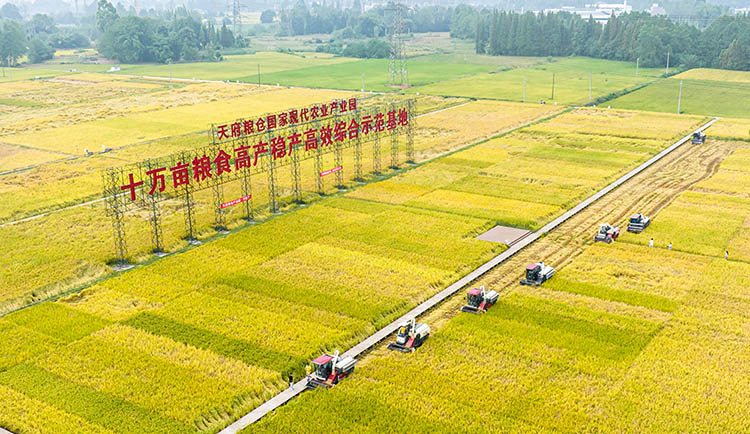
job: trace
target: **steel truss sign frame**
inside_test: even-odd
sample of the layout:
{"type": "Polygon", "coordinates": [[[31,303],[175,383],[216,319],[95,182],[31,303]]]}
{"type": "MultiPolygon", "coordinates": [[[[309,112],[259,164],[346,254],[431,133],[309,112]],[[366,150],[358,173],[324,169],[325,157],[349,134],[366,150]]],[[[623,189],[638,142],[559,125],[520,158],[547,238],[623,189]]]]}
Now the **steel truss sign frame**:
{"type": "Polygon", "coordinates": [[[406,134],[405,161],[413,164],[414,127],[416,112],[416,99],[399,100],[383,104],[351,98],[262,116],[250,119],[241,119],[217,126],[213,124],[210,131],[211,144],[201,147],[105,170],[103,174],[103,194],[107,215],[111,217],[117,262],[126,263],[128,258],[124,221],[124,214],[133,209],[149,210],[153,250],[156,254],[163,251],[160,203],[166,200],[182,200],[185,217],[186,239],[194,240],[195,226],[195,191],[213,189],[214,227],[218,230],[225,230],[227,209],[223,188],[226,182],[240,181],[244,208],[244,220],[253,221],[255,216],[252,204],[252,178],[266,174],[269,192],[269,212],[277,213],[279,205],[279,191],[276,180],[278,169],[291,167],[293,197],[295,202],[302,203],[301,161],[314,159],[317,194],[324,194],[322,156],[334,153],[335,163],[336,186],[342,188],[344,184],[343,151],[350,148],[354,150],[354,180],[363,180],[362,157],[364,143],[372,143],[373,173],[381,173],[380,141],[391,139],[391,168],[398,168],[400,163],[399,137],[406,134]],[[268,129],[268,120],[274,118],[276,128],[268,129]],[[298,115],[297,122],[288,122],[295,111],[298,115]],[[283,127],[278,120],[282,114],[287,114],[283,127]],[[313,116],[313,108],[318,108],[317,116],[313,116]],[[323,107],[328,107],[328,112],[323,116],[323,107]],[[300,116],[303,111],[308,112],[306,117],[300,116]]]}

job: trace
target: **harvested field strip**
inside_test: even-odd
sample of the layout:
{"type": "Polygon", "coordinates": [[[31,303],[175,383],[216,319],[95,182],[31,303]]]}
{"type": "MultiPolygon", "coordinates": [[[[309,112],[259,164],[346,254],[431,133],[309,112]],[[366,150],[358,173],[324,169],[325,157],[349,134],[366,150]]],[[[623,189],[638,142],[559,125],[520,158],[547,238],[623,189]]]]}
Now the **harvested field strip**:
{"type": "MultiPolygon", "coordinates": [[[[433,337],[409,358],[380,348],[360,361],[357,374],[319,399],[317,394],[305,394],[252,427],[246,432],[301,432],[299,420],[308,420],[316,429],[325,430],[348,423],[358,427],[390,426],[391,415],[410,412],[417,433],[422,420],[431,431],[460,431],[472,426],[479,431],[512,429],[520,432],[596,430],[599,426],[613,431],[622,426],[661,430],[684,430],[697,421],[687,407],[668,415],[670,403],[682,400],[675,393],[672,400],[660,401],[660,376],[650,375],[623,395],[619,385],[632,380],[632,370],[653,371],[661,366],[657,358],[642,362],[643,354],[653,353],[665,355],[658,342],[692,297],[689,286],[701,287],[700,278],[712,258],[621,243],[586,247],[600,220],[622,224],[635,208],[660,220],[656,210],[669,209],[671,200],[709,175],[715,160],[727,157],[732,149],[727,143],[709,149],[686,145],[687,149],[668,157],[572,219],[477,282],[493,289],[503,290],[502,304],[479,316],[456,313],[465,300],[462,293],[422,319],[433,327],[433,337]],[[542,259],[558,268],[558,274],[541,288],[531,290],[517,285],[524,264],[542,259]],[[601,300],[554,289],[561,275],[564,281],[583,276],[590,286],[598,282],[610,289],[601,300]],[[387,412],[373,414],[369,405],[352,405],[358,396],[370,403],[373,398],[390,402],[387,412]],[[645,386],[655,398],[648,401],[648,411],[633,413],[644,390],[645,386]],[[487,415],[472,406],[478,396],[493,404],[487,415]],[[446,406],[421,404],[441,395],[451,398],[446,406]],[[622,302],[608,299],[632,292],[638,295],[622,302]],[[437,415],[446,412],[458,415],[447,422],[437,415]],[[522,307],[523,316],[507,314],[509,304],[515,313],[522,307]],[[610,260],[619,261],[621,266],[599,265],[610,260]],[[484,333],[491,327],[498,327],[503,333],[484,333]],[[466,416],[459,409],[471,407],[475,410],[466,416]],[[624,285],[611,287],[623,278],[624,285]],[[653,282],[662,289],[651,290],[653,282]],[[636,286],[639,279],[652,277],[636,286]],[[436,379],[445,378],[448,382],[441,384],[436,379]],[[687,411],[691,417],[679,419],[687,411]],[[657,414],[662,424],[654,424],[657,414]]],[[[683,381],[670,383],[670,388],[681,389],[692,371],[680,370],[669,375],[682,375],[683,381]]],[[[742,406],[729,412],[729,419],[739,426],[742,406]]],[[[711,432],[722,426],[703,421],[695,425],[711,432]]],[[[680,349],[672,346],[666,352],[679,356],[680,349]]],[[[722,415],[715,407],[711,417],[712,422],[722,415]]],[[[732,276],[731,272],[723,271],[720,276],[732,276]]]]}

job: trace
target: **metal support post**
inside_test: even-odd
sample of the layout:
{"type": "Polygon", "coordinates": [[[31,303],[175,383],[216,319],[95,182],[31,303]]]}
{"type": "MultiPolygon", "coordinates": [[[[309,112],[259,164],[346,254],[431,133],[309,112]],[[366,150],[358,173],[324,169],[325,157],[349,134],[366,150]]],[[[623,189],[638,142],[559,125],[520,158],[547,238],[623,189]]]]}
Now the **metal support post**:
{"type": "MultiPolygon", "coordinates": [[[[290,149],[290,156],[292,160],[291,169],[292,180],[294,201],[299,204],[303,203],[302,196],[301,180],[300,167],[300,158],[299,156],[301,151],[298,146],[290,149]]],[[[293,128],[292,134],[297,134],[297,128],[293,128]]]]}
{"type": "Polygon", "coordinates": [[[124,214],[127,206],[125,202],[121,201],[121,194],[120,187],[122,176],[122,170],[107,170],[104,175],[104,191],[105,211],[111,218],[114,240],[116,263],[122,265],[128,262],[128,254],[125,236],[124,214]]]}
{"type": "Polygon", "coordinates": [[[217,176],[216,178],[211,180],[211,186],[213,193],[214,203],[215,219],[214,226],[216,231],[222,231],[226,230],[226,224],[225,211],[220,207],[224,201],[223,182],[222,184],[217,176]]]}
{"type": "Polygon", "coordinates": [[[189,186],[185,184],[184,189],[183,197],[184,201],[184,218],[186,229],[186,239],[189,241],[194,241],[196,240],[194,235],[195,229],[194,204],[195,205],[192,192],[189,186]]]}
{"type": "Polygon", "coordinates": [[[267,155],[267,170],[269,189],[269,209],[272,214],[277,213],[278,209],[278,193],[276,189],[276,185],[275,162],[269,152],[267,155]]]}
{"type": "Polygon", "coordinates": [[[381,157],[380,140],[380,136],[379,132],[375,132],[375,138],[373,142],[373,173],[377,174],[377,175],[381,174],[381,157]]]}
{"type": "Polygon", "coordinates": [[[247,221],[254,222],[254,212],[252,202],[252,184],[251,182],[250,167],[242,168],[243,172],[241,187],[243,196],[250,196],[249,200],[244,202],[245,212],[245,217],[244,217],[247,221]]]}
{"type": "MultiPolygon", "coordinates": [[[[399,151],[398,146],[398,127],[390,131],[391,149],[391,163],[390,167],[394,169],[398,169],[399,167],[398,155],[399,151]]],[[[395,105],[391,105],[391,110],[396,110],[395,105]]]]}
{"type": "Polygon", "coordinates": [[[407,163],[411,164],[415,164],[414,147],[414,133],[416,118],[416,112],[417,108],[415,99],[413,99],[408,101],[408,105],[407,107],[409,118],[408,124],[406,130],[407,135],[406,140],[406,151],[407,163]]]}
{"type": "MultiPolygon", "coordinates": [[[[362,173],[362,143],[361,130],[358,134],[354,144],[354,180],[360,182],[364,180],[362,173]]],[[[358,111],[355,119],[357,123],[361,125],[361,121],[362,117],[360,112],[358,111]]]]}
{"type": "MultiPolygon", "coordinates": [[[[149,220],[151,225],[151,237],[153,249],[153,253],[159,253],[164,251],[163,247],[163,237],[161,225],[161,219],[160,202],[161,200],[160,185],[153,185],[155,181],[152,177],[150,180],[149,191],[153,191],[152,195],[144,196],[151,213],[149,220]]],[[[156,165],[149,161],[145,167],[149,170],[154,170],[156,165]]]]}

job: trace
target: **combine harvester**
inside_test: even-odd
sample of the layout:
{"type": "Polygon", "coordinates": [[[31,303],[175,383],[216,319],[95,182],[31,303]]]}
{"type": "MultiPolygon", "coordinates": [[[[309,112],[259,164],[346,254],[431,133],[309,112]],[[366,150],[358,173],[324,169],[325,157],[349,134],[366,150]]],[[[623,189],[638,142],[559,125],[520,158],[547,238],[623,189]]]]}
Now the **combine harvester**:
{"type": "Polygon", "coordinates": [[[537,286],[550,279],[554,275],[555,271],[553,267],[544,265],[543,261],[538,263],[531,264],[526,267],[526,277],[520,281],[520,285],[537,286]]]}
{"type": "Polygon", "coordinates": [[[348,376],[353,372],[356,361],[354,358],[348,356],[343,358],[339,357],[338,349],[333,355],[324,354],[315,359],[311,363],[312,371],[307,374],[307,388],[310,389],[321,387],[328,389],[336,385],[339,381],[348,376]]]}
{"type": "Polygon", "coordinates": [[[596,242],[602,242],[611,243],[619,237],[620,233],[620,228],[611,225],[607,223],[600,224],[600,231],[595,235],[594,240],[596,242]]]}
{"type": "Polygon", "coordinates": [[[407,352],[414,352],[416,348],[420,347],[429,336],[431,331],[430,327],[424,323],[416,323],[414,318],[413,318],[401,324],[395,342],[389,343],[387,348],[391,350],[395,350],[406,353],[407,352]]]}
{"type": "Polygon", "coordinates": [[[486,311],[496,303],[500,294],[493,290],[486,291],[483,285],[479,288],[475,288],[468,291],[467,296],[467,304],[462,307],[460,311],[477,314],[482,313],[486,313],[486,311]]]}
{"type": "Polygon", "coordinates": [[[695,132],[694,134],[693,132],[691,143],[694,144],[704,144],[706,139],[706,134],[701,132],[695,132]]]}
{"type": "Polygon", "coordinates": [[[628,225],[627,230],[628,232],[639,233],[646,229],[645,228],[649,226],[650,222],[650,218],[639,213],[631,216],[628,225]]]}

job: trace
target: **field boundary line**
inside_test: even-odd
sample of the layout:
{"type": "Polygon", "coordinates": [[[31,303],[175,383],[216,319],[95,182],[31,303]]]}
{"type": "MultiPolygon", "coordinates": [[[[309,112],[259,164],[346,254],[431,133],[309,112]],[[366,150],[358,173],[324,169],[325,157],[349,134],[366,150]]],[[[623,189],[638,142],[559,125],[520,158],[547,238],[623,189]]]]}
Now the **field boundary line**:
{"type": "MultiPolygon", "coordinates": [[[[444,153],[405,167],[384,175],[381,175],[366,183],[380,182],[438,160],[468,149],[475,147],[492,140],[504,137],[518,130],[544,122],[566,113],[574,109],[573,107],[552,112],[545,116],[527,122],[521,125],[511,126],[506,130],[493,135],[462,146],[444,153]]],[[[55,301],[63,297],[80,292],[99,282],[110,279],[141,266],[146,266],[162,258],[155,256],[145,261],[134,264],[136,267],[123,271],[116,271],[68,289],[56,294],[4,311],[0,302],[0,318],[18,311],[49,301],[55,301]]],[[[103,198],[88,199],[82,204],[75,204],[65,207],[52,209],[36,215],[23,218],[24,221],[46,216],[62,210],[103,202],[103,198]]],[[[199,246],[188,245],[168,253],[165,257],[179,254],[199,246]]],[[[201,240],[203,244],[226,236],[226,234],[217,233],[201,240]]],[[[4,226],[19,223],[20,220],[10,222],[0,223],[0,229],[4,226]]],[[[247,226],[241,226],[228,232],[233,233],[247,229],[247,226]]],[[[263,220],[256,220],[257,224],[263,224],[276,216],[272,216],[263,220]]],[[[283,214],[297,211],[304,208],[294,207],[283,214]]],[[[345,193],[340,191],[325,197],[335,197],[345,193]]]]}
{"type": "MultiPolygon", "coordinates": [[[[472,282],[476,280],[526,247],[556,228],[610,192],[639,174],[690,140],[694,132],[701,132],[720,119],[715,117],[637,167],[603,188],[553,220],[532,234],[527,236],[501,253],[467,274],[457,281],[418,305],[408,312],[371,335],[343,353],[342,357],[350,356],[356,357],[369,350],[395,332],[401,323],[411,318],[415,318],[431,309],[472,282]]],[[[304,378],[254,409],[221,431],[220,434],[235,434],[287,402],[305,390],[306,382],[304,378]]]]}
{"type": "MultiPolygon", "coordinates": [[[[0,223],[0,228],[32,220],[58,212],[83,206],[94,204],[106,200],[103,198],[92,199],[66,206],[57,208],[52,208],[46,211],[19,219],[2,223],[0,223]]],[[[40,167],[57,163],[65,162],[88,157],[82,156],[72,156],[72,157],[39,164],[34,166],[16,169],[6,172],[0,172],[0,176],[31,170],[40,167]]],[[[132,144],[117,148],[117,150],[139,145],[146,144],[160,140],[187,136],[204,134],[210,130],[205,130],[200,132],[149,140],[132,144]]],[[[471,100],[460,104],[421,114],[415,117],[416,118],[441,112],[464,106],[476,101],[471,100]]],[[[438,155],[432,159],[424,161],[428,162],[436,158],[439,158],[452,152],[452,151],[445,154],[438,155]]],[[[94,155],[106,155],[103,153],[98,153],[94,155]]],[[[528,124],[518,128],[527,126],[528,124]]],[[[475,145],[471,143],[469,146],[475,145]]]]}
{"type": "MultiPolygon", "coordinates": [[[[297,86],[292,85],[272,84],[263,83],[259,86],[257,83],[243,82],[236,80],[213,80],[193,78],[192,79],[182,78],[173,78],[161,76],[131,75],[133,74],[110,74],[124,77],[133,78],[138,78],[146,80],[161,81],[174,81],[190,83],[200,83],[229,84],[247,86],[281,88],[311,89],[332,92],[350,92],[359,93],[359,90],[344,89],[324,88],[297,86]]],[[[389,92],[371,91],[365,91],[372,95],[378,95],[387,93],[389,92]]]]}

